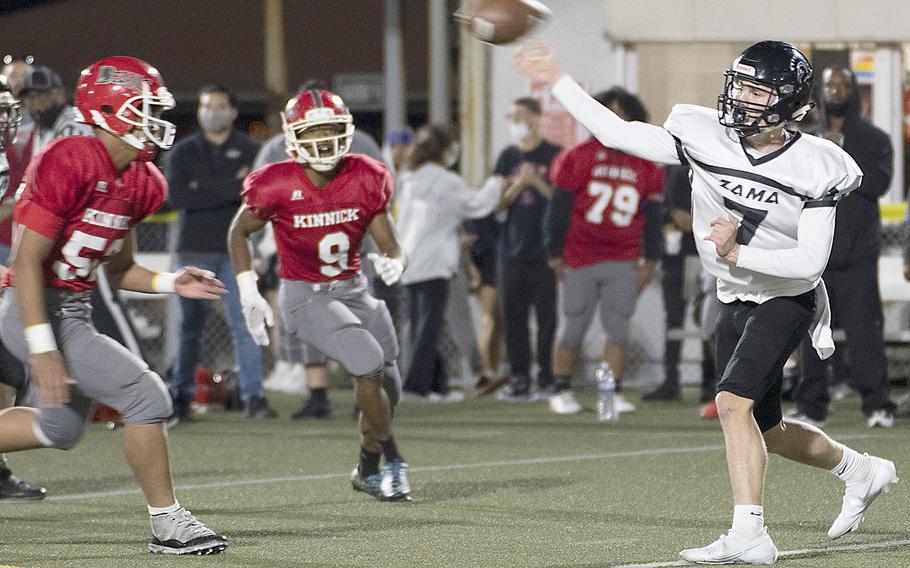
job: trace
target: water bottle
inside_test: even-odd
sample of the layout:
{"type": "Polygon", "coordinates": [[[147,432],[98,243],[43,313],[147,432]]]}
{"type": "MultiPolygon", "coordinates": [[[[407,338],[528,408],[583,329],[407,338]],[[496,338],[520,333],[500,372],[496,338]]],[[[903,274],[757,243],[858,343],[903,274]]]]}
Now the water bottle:
{"type": "Polygon", "coordinates": [[[607,363],[603,363],[596,369],[595,376],[598,387],[597,415],[599,421],[618,421],[619,416],[615,406],[616,380],[610,367],[607,363]]]}

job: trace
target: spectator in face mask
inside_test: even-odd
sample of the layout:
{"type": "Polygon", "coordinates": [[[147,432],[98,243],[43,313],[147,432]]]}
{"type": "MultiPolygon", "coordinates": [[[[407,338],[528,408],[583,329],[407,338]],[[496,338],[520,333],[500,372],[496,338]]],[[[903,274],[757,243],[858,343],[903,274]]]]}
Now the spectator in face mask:
{"type": "MultiPolygon", "coordinates": [[[[248,418],[260,419],[276,417],[263,395],[261,350],[251,337],[245,324],[234,270],[226,249],[226,237],[233,215],[241,203],[242,181],[249,172],[260,146],[258,142],[232,127],[238,115],[237,101],[231,92],[220,86],[207,86],[200,90],[197,115],[200,131],[182,140],[171,149],[166,171],[169,187],[169,202],[173,208],[180,211],[180,227],[176,251],[178,265],[192,265],[214,272],[230,291],[222,300],[225,316],[231,332],[236,363],[239,370],[240,391],[248,418]]],[[[181,333],[178,356],[170,386],[174,405],[174,420],[188,417],[194,389],[194,372],[199,361],[202,334],[211,305],[209,301],[181,298],[181,333]]]]}
{"type": "MultiPolygon", "coordinates": [[[[893,149],[888,135],[862,117],[862,103],[855,75],[850,69],[840,66],[823,69],[821,123],[818,134],[840,146],[853,158],[863,173],[861,186],[837,202],[834,236],[830,256],[822,278],[827,288],[833,327],[843,329],[846,340],[844,344],[850,371],[849,385],[860,393],[863,410],[868,427],[893,427],[895,404],[890,400],[883,323],[883,311],[878,284],[878,262],[880,250],[880,225],[879,198],[887,192],[892,179],[893,149]]],[[[797,404],[790,416],[821,427],[827,417],[830,403],[829,380],[834,378],[827,362],[820,359],[805,340],[800,351],[801,380],[793,395],[797,404]]]]}
{"type": "Polygon", "coordinates": [[[25,110],[34,122],[29,132],[22,133],[22,137],[25,142],[28,156],[34,157],[52,140],[66,136],[77,135],[92,135],[91,127],[85,124],[77,123],[74,107],[68,104],[61,79],[56,72],[45,66],[38,66],[30,69],[25,76],[19,96],[25,110]]]}
{"type": "Polygon", "coordinates": [[[497,209],[501,223],[498,230],[498,281],[503,303],[507,354],[511,368],[511,377],[508,386],[497,394],[503,400],[527,400],[533,396],[530,374],[531,359],[529,319],[532,306],[537,323],[536,359],[540,369],[537,379],[537,389],[551,395],[553,387],[551,355],[556,322],[556,279],[548,264],[548,257],[543,235],[544,217],[553,189],[549,182],[549,167],[561,148],[544,140],[539,131],[541,107],[537,99],[526,97],[515,100],[507,117],[510,135],[514,143],[503,150],[497,159],[494,172],[506,178],[503,201],[497,209]]]}

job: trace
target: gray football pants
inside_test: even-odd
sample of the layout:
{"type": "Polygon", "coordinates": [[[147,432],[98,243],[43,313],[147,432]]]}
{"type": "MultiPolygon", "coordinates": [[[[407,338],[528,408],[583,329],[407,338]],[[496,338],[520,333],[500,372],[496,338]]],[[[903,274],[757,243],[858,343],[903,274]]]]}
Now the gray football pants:
{"type": "MultiPolygon", "coordinates": [[[[90,293],[72,293],[47,288],[45,303],[49,320],[53,328],[57,343],[75,383],[70,390],[70,402],[66,406],[46,407],[37,402],[36,392],[31,393],[39,410],[39,429],[36,434],[44,445],[61,449],[72,449],[81,437],[91,417],[92,401],[98,401],[120,412],[126,424],[148,424],[162,422],[172,413],[171,399],[163,381],[145,362],[119,343],[97,331],[92,323],[90,293]]],[[[25,364],[29,363],[29,351],[25,339],[14,288],[7,288],[2,294],[0,305],[0,338],[13,355],[25,364]]]]}
{"type": "Polygon", "coordinates": [[[282,280],[279,287],[278,304],[286,330],[302,341],[313,347],[329,358],[337,361],[353,376],[368,376],[384,370],[384,387],[393,405],[401,398],[401,378],[397,368],[398,342],[391,316],[384,302],[370,295],[366,278],[359,275],[349,280],[318,284],[302,281],[282,280]]]}

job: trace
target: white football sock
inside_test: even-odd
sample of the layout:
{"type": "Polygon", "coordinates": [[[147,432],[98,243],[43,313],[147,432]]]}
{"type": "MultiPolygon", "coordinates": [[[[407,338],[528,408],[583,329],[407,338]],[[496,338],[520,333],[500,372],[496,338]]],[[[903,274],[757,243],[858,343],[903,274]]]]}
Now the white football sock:
{"type": "Polygon", "coordinates": [[[150,515],[157,515],[167,513],[171,513],[175,512],[180,509],[179,502],[175,500],[175,503],[171,506],[159,508],[157,507],[148,506],[148,510],[150,515]]]}
{"type": "Polygon", "coordinates": [[[763,507],[759,505],[735,505],[732,530],[743,537],[750,538],[756,538],[761,534],[764,527],[763,512],[763,507]]]}
{"type": "Polygon", "coordinates": [[[846,446],[842,445],[843,453],[843,457],[841,461],[831,472],[844,481],[849,483],[851,481],[864,479],[869,474],[870,461],[866,457],[846,446]]]}

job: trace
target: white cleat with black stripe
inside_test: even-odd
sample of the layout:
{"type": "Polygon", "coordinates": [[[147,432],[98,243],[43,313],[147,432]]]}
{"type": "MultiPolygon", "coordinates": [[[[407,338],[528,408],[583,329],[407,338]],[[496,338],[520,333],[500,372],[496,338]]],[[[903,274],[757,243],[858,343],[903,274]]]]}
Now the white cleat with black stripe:
{"type": "Polygon", "coordinates": [[[883,493],[890,493],[890,485],[899,482],[893,461],[883,459],[865,454],[863,459],[871,460],[868,474],[860,480],[847,482],[841,511],[826,534],[832,539],[837,539],[845,534],[856,530],[863,519],[865,511],[876,497],[883,493]]]}
{"type": "Polygon", "coordinates": [[[151,538],[149,546],[149,554],[195,555],[205,555],[222,553],[227,547],[228,541],[227,537],[217,534],[200,522],[188,511],[181,507],[176,512],[159,514],[150,516],[151,526],[151,538]]]}

